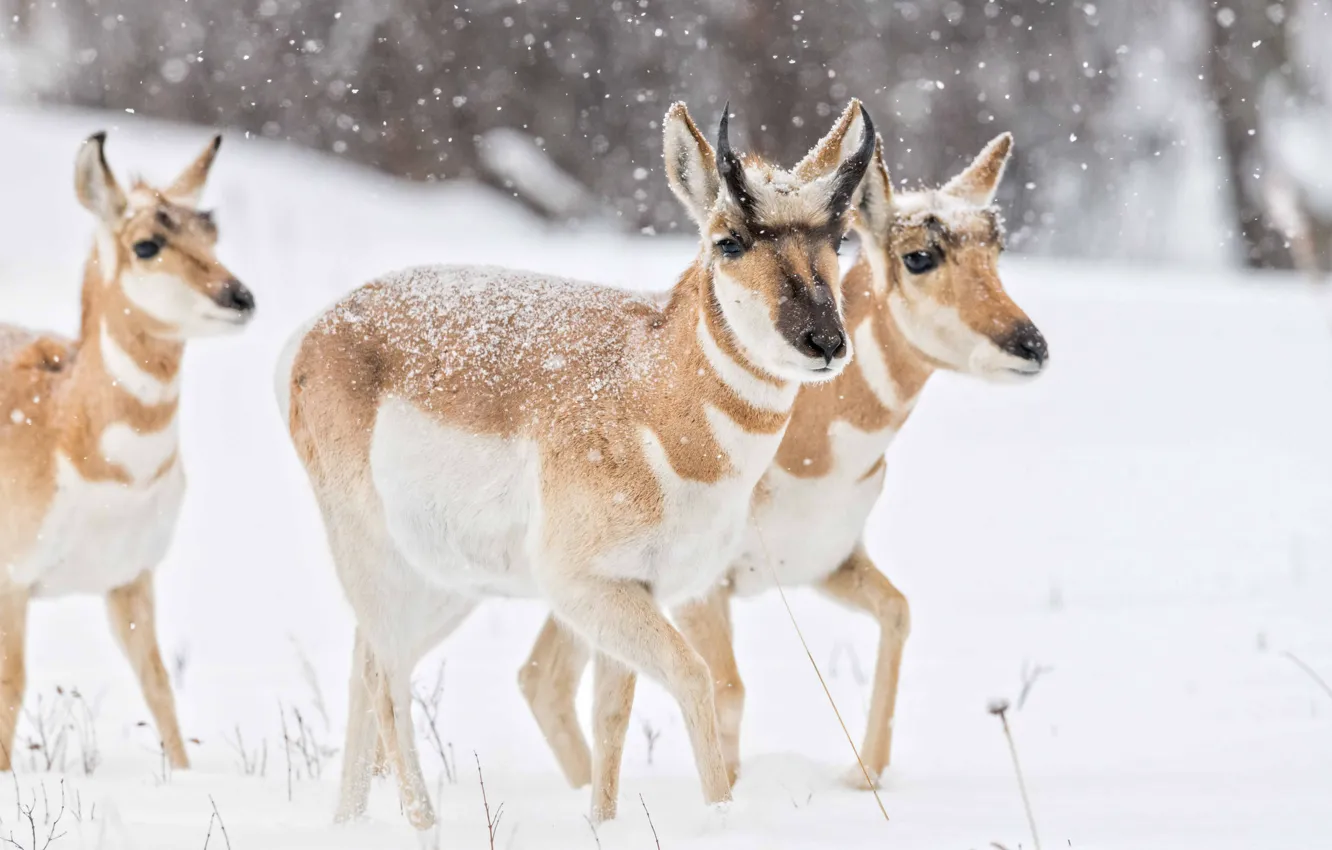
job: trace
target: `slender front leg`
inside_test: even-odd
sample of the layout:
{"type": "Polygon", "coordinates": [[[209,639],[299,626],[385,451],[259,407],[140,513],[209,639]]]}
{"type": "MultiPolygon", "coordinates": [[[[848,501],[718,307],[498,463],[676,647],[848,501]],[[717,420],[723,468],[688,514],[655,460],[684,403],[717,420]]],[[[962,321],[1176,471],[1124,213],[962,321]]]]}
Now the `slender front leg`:
{"type": "Polygon", "coordinates": [[[632,708],[637,677],[634,671],[604,653],[598,653],[596,657],[593,720],[595,758],[593,764],[593,796],[591,820],[596,824],[616,818],[618,793],[623,750],[632,708]]]}
{"type": "Polygon", "coordinates": [[[728,582],[718,585],[707,598],[676,609],[675,620],[690,644],[701,654],[711,673],[723,755],[725,759],[729,782],[734,786],[739,770],[739,741],[745,694],[734,652],[730,607],[731,590],[728,582]]]}
{"type": "MultiPolygon", "coordinates": [[[[910,614],[906,598],[875,566],[861,545],[821,586],[822,591],[837,601],[853,609],[865,612],[876,618],[880,626],[880,640],[866,734],[860,755],[875,783],[890,762],[894,714],[904,644],[910,630],[910,614]]],[[[864,787],[864,777],[860,774],[854,783],[864,787]]]]}
{"type": "Polygon", "coordinates": [[[11,770],[15,733],[24,695],[26,679],[25,654],[26,621],[29,596],[27,589],[0,582],[0,772],[11,770]]]}
{"type": "Polygon", "coordinates": [[[383,739],[379,729],[372,697],[372,688],[378,687],[378,670],[373,666],[369,648],[361,632],[357,629],[354,642],[352,669],[349,684],[348,723],[344,751],[340,800],[335,815],[335,822],[344,822],[364,816],[368,801],[371,773],[386,759],[383,739]]]}
{"type": "Polygon", "coordinates": [[[569,573],[547,578],[546,590],[557,615],[599,650],[661,683],[680,705],[693,750],[706,802],[717,803],[731,800],[725,763],[721,753],[710,673],[702,658],[668,622],[643,584],[569,573]]]}
{"type": "Polygon", "coordinates": [[[147,570],[131,583],[110,591],[106,599],[112,629],[139,680],[143,694],[154,720],[162,746],[173,769],[188,769],[189,761],[179,729],[173,696],[167,672],[161,656],[156,632],[152,572],[147,570]]]}
{"type": "Polygon", "coordinates": [[[546,740],[571,786],[578,788],[591,782],[591,758],[588,746],[578,722],[575,702],[579,682],[588,661],[588,651],[582,640],[551,616],[547,620],[519,674],[520,688],[546,740]]]}

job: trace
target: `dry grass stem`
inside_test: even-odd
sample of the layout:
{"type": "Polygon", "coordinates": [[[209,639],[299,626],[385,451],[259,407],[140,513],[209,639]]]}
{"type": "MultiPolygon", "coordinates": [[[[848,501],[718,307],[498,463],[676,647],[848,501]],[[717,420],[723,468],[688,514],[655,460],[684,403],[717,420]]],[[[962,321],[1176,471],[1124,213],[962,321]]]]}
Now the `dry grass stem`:
{"type": "Polygon", "coordinates": [[[885,821],[890,819],[878,790],[878,784],[875,778],[871,776],[859,752],[822,674],[805,639],[788,601],[784,589],[772,564],[772,560],[761,532],[759,538],[771,577],[791,621],[798,638],[832,708],[841,728],[871,791],[885,821]]]}
{"type": "Polygon", "coordinates": [[[640,802],[645,812],[650,828],[652,832],[657,850],[661,850],[661,846],[659,838],[652,821],[651,816],[642,794],[640,794],[640,802]]]}
{"type": "Polygon", "coordinates": [[[231,847],[225,824],[221,816],[216,803],[210,794],[209,799],[213,810],[211,816],[203,850],[207,850],[211,837],[214,821],[218,824],[222,836],[227,850],[231,850],[231,847]]]}
{"type": "Polygon", "coordinates": [[[1302,670],[1332,699],[1332,687],[1310,666],[1291,652],[1283,650],[1282,655],[1288,658],[1302,670]]]}
{"type": "Polygon", "coordinates": [[[487,796],[479,755],[474,750],[474,756],[476,760],[484,808],[487,822],[490,850],[495,850],[495,839],[503,813],[503,802],[498,806],[492,818],[487,796]]]}
{"type": "Polygon", "coordinates": [[[995,700],[990,705],[988,710],[1000,719],[1006,740],[1010,751],[1021,796],[1031,832],[1035,850],[1040,850],[1041,845],[1038,836],[1036,824],[1019,762],[1017,750],[1007,718],[1009,707],[1007,700],[995,700]]]}

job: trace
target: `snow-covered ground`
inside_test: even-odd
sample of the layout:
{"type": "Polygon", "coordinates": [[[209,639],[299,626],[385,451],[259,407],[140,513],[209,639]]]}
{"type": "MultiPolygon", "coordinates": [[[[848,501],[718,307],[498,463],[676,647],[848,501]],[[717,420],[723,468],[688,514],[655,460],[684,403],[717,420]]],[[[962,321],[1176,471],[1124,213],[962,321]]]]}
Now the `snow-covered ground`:
{"type": "MultiPolygon", "coordinates": [[[[870,525],[869,548],[912,601],[914,628],[904,666],[894,760],[883,794],[892,821],[885,825],[871,797],[836,784],[851,755],[778,598],[739,603],[735,630],[749,697],[736,802],[724,816],[704,810],[677,709],[654,684],[641,685],[627,752],[620,820],[600,828],[601,848],[653,848],[642,795],[664,848],[878,847],[935,848],[1031,847],[1006,745],[987,700],[1019,695],[1024,668],[1049,667],[1011,718],[1045,847],[1238,850],[1332,847],[1332,699],[1287,653],[1332,680],[1332,353],[1322,296],[1299,285],[1211,271],[1041,263],[1006,259],[1008,286],[1049,337],[1054,359],[1048,375],[1029,387],[990,387],[949,376],[937,378],[889,456],[889,489],[870,525]]],[[[164,777],[135,681],[111,640],[98,599],[39,602],[30,621],[30,709],[74,687],[97,706],[95,726],[102,763],[91,777],[80,769],[80,735],[71,733],[66,774],[27,768],[0,780],[0,837],[15,829],[15,787],[42,821],[42,798],[78,800],[82,822],[66,810],[54,848],[202,848],[215,801],[235,850],[415,847],[389,783],[377,784],[366,823],[331,826],[339,759],[330,757],[315,781],[298,755],[290,785],[279,716],[299,710],[320,741],[341,745],[352,632],[311,499],[274,408],[270,365],[290,328],[336,296],[383,270],[426,261],[498,262],[642,288],[665,288],[692,257],[693,239],[574,234],[546,228],[506,201],[478,188],[409,186],[288,148],[228,136],[206,197],[222,226],[221,256],[257,293],[259,316],[244,336],[195,344],[187,359],[182,441],[192,484],[174,546],[159,575],[160,633],[177,670],[179,711],[197,769],[164,777]],[[238,730],[249,750],[268,749],[264,776],[246,776],[233,744],[238,730]]],[[[491,808],[504,803],[496,848],[595,848],[585,792],[567,789],[516,687],[516,672],[545,613],[538,603],[487,603],[419,672],[427,684],[446,659],[440,732],[456,754],[456,782],[442,785],[440,847],[489,847],[474,752],[482,765],[491,808]]],[[[129,116],[0,111],[0,318],[72,331],[92,221],[72,197],[72,156],[84,135],[106,127],[112,168],[167,179],[206,142],[206,131],[148,125],[129,116]]],[[[866,710],[875,641],[873,625],[800,590],[790,600],[857,740],[866,710]]]]}

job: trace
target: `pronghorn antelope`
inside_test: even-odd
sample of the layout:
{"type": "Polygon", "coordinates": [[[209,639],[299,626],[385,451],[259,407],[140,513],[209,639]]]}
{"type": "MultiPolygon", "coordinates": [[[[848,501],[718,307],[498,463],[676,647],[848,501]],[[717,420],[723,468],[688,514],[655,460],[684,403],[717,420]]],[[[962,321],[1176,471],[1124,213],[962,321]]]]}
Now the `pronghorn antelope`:
{"type": "Polygon", "coordinates": [[[730,799],[707,665],[669,623],[660,608],[708,593],[743,542],[750,493],[776,453],[800,385],[834,379],[852,355],[842,320],[836,250],[850,223],[849,205],[873,154],[871,126],[837,155],[799,175],[732,151],[723,114],[715,154],[680,103],[664,119],[664,154],[668,183],[698,223],[703,242],[697,258],[676,283],[666,306],[619,290],[531,273],[481,267],[418,268],[388,276],[355,291],[294,338],[277,372],[278,395],[319,502],[338,573],[359,622],[339,819],[362,813],[379,730],[410,821],[424,830],[435,818],[417,759],[410,714],[409,677],[414,664],[486,595],[540,596],[597,651],[598,705],[619,705],[640,671],[661,681],[681,706],[708,803],[730,799]]]}
{"type": "MultiPolygon", "coordinates": [[[[703,601],[675,609],[676,623],[713,671],[722,745],[732,783],[739,767],[739,733],[744,691],[733,654],[729,598],[771,589],[775,577],[784,585],[813,585],[834,600],[878,619],[881,633],[867,732],[861,753],[874,782],[888,764],[899,669],[910,620],[906,599],[875,566],[861,541],[865,522],[884,485],[884,452],[906,420],[930,375],[942,368],[997,381],[1026,380],[1039,375],[1049,355],[1044,337],[1002,288],[996,265],[1002,246],[1001,222],[992,202],[1010,152],[1010,134],[995,138],[965,170],[937,190],[892,192],[880,144],[861,189],[856,228],[864,243],[859,257],[843,281],[846,325],[857,357],[834,381],[802,387],[776,458],[756,489],[748,538],[727,580],[703,601]]],[[[595,779],[593,798],[614,797],[630,704],[594,715],[597,764],[590,766],[588,748],[577,722],[573,699],[588,656],[579,639],[550,618],[518,678],[523,691],[567,778],[577,787],[595,779]]],[[[817,149],[795,174],[826,168],[817,149]]],[[[865,775],[856,768],[851,779],[863,787],[865,775]]]]}
{"type": "Polygon", "coordinates": [[[85,267],[80,330],[76,341],[0,325],[0,770],[10,769],[15,728],[25,685],[24,646],[27,608],[31,599],[75,593],[106,594],[112,627],[138,678],[171,766],[188,767],[168,679],[159,651],[155,630],[152,572],[168,550],[186,483],[178,453],[176,417],[185,339],[239,330],[253,314],[254,301],[249,291],[215,258],[217,230],[210,215],[196,207],[221,140],[220,136],[164,191],[138,182],[125,193],[106,164],[101,132],[85,141],[77,157],[75,179],[78,200],[97,218],[96,241],[85,267]]]}

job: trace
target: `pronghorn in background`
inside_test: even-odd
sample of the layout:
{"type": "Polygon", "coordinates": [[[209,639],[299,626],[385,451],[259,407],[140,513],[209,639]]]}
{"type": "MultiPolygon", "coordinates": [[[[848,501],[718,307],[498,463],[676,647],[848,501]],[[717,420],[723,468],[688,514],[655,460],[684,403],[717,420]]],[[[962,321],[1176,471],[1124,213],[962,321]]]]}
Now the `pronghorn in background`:
{"type": "MultiPolygon", "coordinates": [[[[885,451],[910,414],[930,375],[943,368],[996,381],[1026,381],[1040,374],[1049,354],[1043,336],[1003,289],[996,265],[1003,246],[1001,220],[992,202],[1012,147],[1011,135],[1003,134],[992,141],[968,167],[938,190],[892,192],[880,143],[861,190],[857,224],[864,246],[842,284],[846,326],[856,351],[855,360],[832,382],[802,387],[775,461],[756,488],[749,537],[727,580],[703,601],[676,609],[676,623],[712,669],[723,750],[732,783],[739,769],[739,736],[744,694],[733,651],[729,599],[734,594],[751,595],[773,587],[774,577],[784,586],[811,585],[839,603],[877,619],[881,635],[862,759],[875,782],[889,763],[899,667],[910,621],[906,598],[873,563],[861,540],[867,519],[884,486],[885,451]]],[[[580,640],[550,618],[519,675],[520,685],[567,778],[577,787],[595,779],[594,797],[613,794],[630,705],[594,714],[594,738],[601,752],[612,752],[618,760],[589,768],[589,751],[578,723],[573,699],[588,656],[580,640]]],[[[797,175],[826,167],[818,149],[796,170],[797,175]]],[[[865,775],[856,767],[851,780],[864,787],[865,775]]]]}
{"type": "MultiPolygon", "coordinates": [[[[409,686],[412,667],[486,595],[540,596],[596,650],[597,710],[617,709],[631,698],[637,670],[661,681],[681,706],[708,803],[730,799],[707,665],[665,618],[661,607],[700,597],[716,585],[743,543],[751,492],[778,449],[800,386],[836,378],[852,355],[843,322],[836,251],[849,225],[851,199],[873,155],[873,135],[867,118],[861,138],[833,141],[834,153],[798,174],[732,151],[723,114],[715,153],[680,103],[664,119],[664,158],[670,186],[698,223],[703,245],[664,305],[624,291],[532,273],[481,267],[418,268],[390,275],[355,291],[295,336],[277,372],[277,392],[322,511],[337,571],[358,621],[339,819],[363,813],[379,731],[410,822],[424,830],[435,819],[413,741],[409,686]]],[[[613,814],[614,800],[594,802],[598,818],[613,814]]]]}
{"type": "Polygon", "coordinates": [[[85,268],[80,329],[76,340],[0,325],[0,770],[9,770],[25,682],[26,613],[31,599],[78,593],[106,594],[112,627],[136,674],[171,766],[189,767],[156,637],[152,575],[170,545],[185,486],[176,425],[185,340],[193,337],[239,331],[254,313],[254,298],[215,257],[217,227],[197,205],[221,140],[220,136],[165,190],[138,183],[125,193],[108,167],[103,152],[105,133],[86,140],[77,156],[75,180],[78,199],[97,219],[96,241],[85,268]]]}

